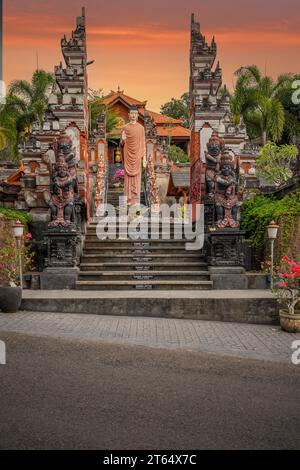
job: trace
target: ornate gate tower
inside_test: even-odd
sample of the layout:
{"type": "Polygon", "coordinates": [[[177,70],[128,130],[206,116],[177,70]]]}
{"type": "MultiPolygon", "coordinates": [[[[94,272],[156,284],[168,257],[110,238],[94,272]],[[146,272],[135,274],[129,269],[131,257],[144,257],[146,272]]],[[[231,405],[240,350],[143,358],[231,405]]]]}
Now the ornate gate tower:
{"type": "MultiPolygon", "coordinates": [[[[244,266],[243,233],[239,229],[240,183],[240,156],[245,146],[246,136],[246,129],[242,121],[239,126],[234,125],[230,109],[230,98],[225,86],[221,94],[222,72],[219,62],[215,65],[217,53],[217,45],[214,37],[209,44],[201,32],[199,23],[195,21],[194,14],[192,14],[191,23],[190,70],[190,103],[191,151],[191,185],[190,200],[193,205],[204,203],[205,230],[206,234],[205,251],[210,268],[211,278],[214,282],[214,287],[222,289],[246,288],[246,279],[244,266]]],[[[194,219],[197,212],[194,210],[194,219]]]]}

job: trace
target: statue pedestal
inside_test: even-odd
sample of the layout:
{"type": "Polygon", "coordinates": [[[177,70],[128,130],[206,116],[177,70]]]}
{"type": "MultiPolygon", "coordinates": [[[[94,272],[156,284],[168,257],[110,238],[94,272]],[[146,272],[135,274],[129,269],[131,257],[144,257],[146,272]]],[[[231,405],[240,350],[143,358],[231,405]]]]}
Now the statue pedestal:
{"type": "Polygon", "coordinates": [[[244,265],[244,253],[243,240],[245,232],[239,230],[225,229],[209,233],[207,240],[207,250],[209,270],[214,289],[229,290],[240,290],[248,289],[248,282],[244,265]]]}
{"type": "Polygon", "coordinates": [[[78,278],[79,268],[75,267],[73,268],[47,268],[41,273],[40,280],[40,288],[43,290],[57,290],[76,289],[76,283],[78,278]]]}
{"type": "Polygon", "coordinates": [[[51,290],[60,289],[74,289],[76,286],[76,282],[79,271],[77,267],[79,261],[78,250],[78,246],[80,246],[80,237],[77,231],[76,226],[72,224],[72,225],[65,227],[60,226],[46,229],[48,230],[44,234],[44,242],[46,246],[46,254],[45,264],[46,268],[41,275],[41,289],[51,290]]]}

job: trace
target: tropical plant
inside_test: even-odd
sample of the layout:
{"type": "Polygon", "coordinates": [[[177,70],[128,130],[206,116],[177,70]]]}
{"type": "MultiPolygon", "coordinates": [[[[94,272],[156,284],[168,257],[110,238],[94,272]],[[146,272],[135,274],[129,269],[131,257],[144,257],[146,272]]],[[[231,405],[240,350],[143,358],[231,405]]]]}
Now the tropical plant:
{"type": "Polygon", "coordinates": [[[6,142],[8,147],[7,154],[12,158],[17,156],[18,152],[17,147],[21,137],[26,138],[30,131],[33,122],[37,121],[42,125],[48,102],[48,97],[51,85],[55,82],[51,74],[42,70],[36,70],[33,75],[31,82],[24,80],[16,80],[11,83],[9,87],[5,102],[0,111],[0,126],[6,130],[7,137],[6,142]]]}
{"type": "Polygon", "coordinates": [[[275,279],[275,287],[274,291],[276,295],[278,302],[282,305],[287,308],[290,315],[294,315],[297,304],[300,303],[300,264],[286,256],[284,256],[282,260],[284,269],[274,277],[275,279]]]}
{"type": "MultiPolygon", "coordinates": [[[[266,260],[261,262],[261,271],[262,273],[270,275],[271,274],[272,266],[272,261],[270,260],[266,260]]],[[[274,266],[273,267],[273,272],[278,274],[281,268],[281,266],[280,265],[276,265],[274,266]]]]}
{"type": "Polygon", "coordinates": [[[17,146],[17,132],[15,120],[14,116],[8,112],[8,109],[1,105],[0,110],[0,159],[4,159],[9,160],[14,159],[17,155],[18,151],[17,146]]]}
{"type": "Polygon", "coordinates": [[[4,147],[5,148],[7,141],[6,133],[6,129],[2,127],[0,127],[0,149],[1,151],[4,147]]]}
{"type": "Polygon", "coordinates": [[[24,80],[15,80],[9,85],[8,96],[13,98],[9,105],[11,106],[15,105],[17,111],[23,111],[19,119],[24,122],[23,129],[24,131],[28,125],[30,126],[35,119],[41,124],[43,123],[45,113],[48,103],[48,98],[51,86],[54,82],[53,75],[43,70],[36,70],[33,75],[31,82],[24,80]]]}
{"type": "Polygon", "coordinates": [[[293,145],[285,145],[277,146],[275,143],[269,142],[263,146],[256,160],[257,175],[263,178],[268,182],[279,186],[287,182],[293,175],[294,170],[298,157],[298,148],[293,145]]]}
{"type": "Polygon", "coordinates": [[[32,217],[28,212],[12,209],[1,207],[0,208],[0,216],[3,215],[6,219],[15,220],[15,219],[20,220],[22,224],[26,225],[30,222],[32,221],[32,217]]]}
{"type": "MultiPolygon", "coordinates": [[[[235,125],[239,123],[242,117],[246,125],[248,134],[251,139],[260,138],[263,145],[270,139],[276,142],[280,141],[283,135],[289,120],[291,121],[293,116],[285,107],[285,102],[283,102],[283,97],[291,96],[292,84],[294,77],[290,74],[281,75],[275,82],[271,77],[263,75],[256,65],[242,67],[235,72],[237,79],[234,93],[231,97],[231,110],[234,116],[235,125]]],[[[300,131],[296,123],[296,119],[293,118],[294,128],[300,131]]]]}
{"type": "Polygon", "coordinates": [[[259,261],[267,258],[269,251],[269,245],[266,228],[272,219],[280,225],[275,253],[275,261],[278,265],[283,255],[287,253],[296,256],[297,247],[300,234],[300,203],[299,192],[295,192],[280,199],[261,195],[245,200],[241,207],[241,229],[246,231],[247,242],[252,246],[255,253],[259,257],[259,261]]]}
{"type": "Polygon", "coordinates": [[[89,132],[91,137],[92,132],[97,128],[97,120],[101,113],[106,112],[106,132],[109,133],[117,126],[119,121],[116,115],[111,111],[106,108],[102,101],[104,97],[103,89],[93,90],[95,89],[89,89],[88,99],[90,119],[90,128],[89,132]]]}
{"type": "MultiPolygon", "coordinates": [[[[12,228],[10,223],[4,218],[4,223],[0,219],[1,227],[1,234],[0,257],[0,284],[10,286],[12,287],[16,285],[19,279],[19,270],[18,266],[19,260],[18,250],[12,228]]],[[[31,251],[30,240],[32,237],[30,233],[23,235],[21,248],[22,256],[23,269],[29,269],[31,265],[33,254],[31,251]]]]}
{"type": "Polygon", "coordinates": [[[189,161],[189,156],[179,147],[175,145],[171,145],[169,148],[168,153],[168,158],[172,161],[176,163],[188,163],[189,161]]]}
{"type": "Polygon", "coordinates": [[[168,116],[175,119],[183,119],[183,126],[187,128],[189,127],[189,105],[190,101],[188,93],[184,93],[179,99],[173,98],[168,102],[162,105],[159,111],[164,115],[168,116]]]}
{"type": "Polygon", "coordinates": [[[300,103],[295,103],[293,97],[295,90],[294,84],[300,79],[300,75],[296,75],[283,87],[279,89],[277,94],[278,98],[284,107],[285,113],[285,124],[283,133],[281,143],[294,143],[295,138],[300,137],[300,103]]]}

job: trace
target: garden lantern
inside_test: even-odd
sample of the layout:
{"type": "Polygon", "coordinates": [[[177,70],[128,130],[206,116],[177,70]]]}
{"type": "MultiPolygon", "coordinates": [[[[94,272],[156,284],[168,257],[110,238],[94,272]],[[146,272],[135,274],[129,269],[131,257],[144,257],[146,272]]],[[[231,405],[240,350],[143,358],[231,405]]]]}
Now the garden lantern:
{"type": "Polygon", "coordinates": [[[21,244],[24,231],[24,226],[21,222],[17,220],[13,226],[14,234],[15,237],[17,241],[18,250],[19,264],[19,272],[20,284],[21,290],[23,287],[23,282],[22,263],[21,244]]]}
{"type": "Polygon", "coordinates": [[[268,235],[271,245],[271,289],[273,289],[274,285],[273,277],[274,271],[274,243],[277,237],[279,226],[273,220],[267,227],[268,235]]]}

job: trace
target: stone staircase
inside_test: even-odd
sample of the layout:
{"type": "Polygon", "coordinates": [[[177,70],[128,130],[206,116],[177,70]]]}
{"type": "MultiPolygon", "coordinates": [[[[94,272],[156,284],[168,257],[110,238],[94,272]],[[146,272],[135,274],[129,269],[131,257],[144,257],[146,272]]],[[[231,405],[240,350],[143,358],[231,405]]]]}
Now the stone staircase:
{"type": "MultiPolygon", "coordinates": [[[[94,290],[125,290],[138,289],[142,290],[155,289],[163,290],[212,289],[212,284],[206,264],[201,253],[192,251],[185,251],[185,240],[174,240],[174,224],[172,225],[168,239],[161,239],[161,235],[165,233],[162,224],[159,225],[159,233],[156,231],[156,239],[160,234],[160,239],[156,240],[150,239],[132,239],[98,240],[96,233],[97,222],[92,222],[88,227],[81,261],[77,289],[94,290]]],[[[125,227],[117,223],[117,233],[125,227]]]]}
{"type": "MultiPolygon", "coordinates": [[[[80,266],[80,271],[76,287],[81,290],[207,290],[212,288],[208,269],[201,252],[186,251],[186,239],[177,240],[173,235],[183,228],[181,224],[172,223],[169,231],[160,220],[153,234],[148,226],[148,237],[133,239],[99,240],[96,233],[97,221],[93,221],[88,225],[80,266]]],[[[119,202],[119,197],[123,195],[123,190],[114,188],[111,182],[113,172],[111,170],[107,202],[118,208],[119,202]]],[[[118,235],[120,231],[124,233],[126,226],[118,220],[116,229],[118,235]]],[[[143,194],[140,201],[143,202],[143,194]]]]}

